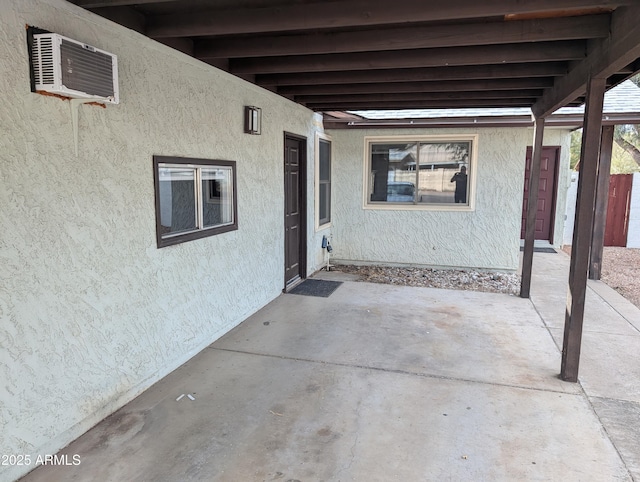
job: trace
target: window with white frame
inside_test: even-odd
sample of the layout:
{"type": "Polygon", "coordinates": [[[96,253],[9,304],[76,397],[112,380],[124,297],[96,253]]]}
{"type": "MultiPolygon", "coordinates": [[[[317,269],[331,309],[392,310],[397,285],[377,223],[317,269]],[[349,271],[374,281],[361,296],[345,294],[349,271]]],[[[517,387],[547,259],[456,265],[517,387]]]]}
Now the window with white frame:
{"type": "Polygon", "coordinates": [[[365,177],[365,207],[406,206],[433,209],[467,209],[473,205],[473,189],[475,172],[477,135],[463,136],[365,137],[366,160],[365,177]]]}
{"type": "Polygon", "coordinates": [[[236,176],[236,163],[232,161],[209,160],[159,156],[154,156],[154,169],[156,204],[156,227],[158,248],[209,236],[237,229],[236,176]]]}
{"type": "Polygon", "coordinates": [[[317,158],[316,167],[316,225],[318,228],[327,226],[331,221],[331,175],[332,153],[332,145],[330,137],[322,134],[316,134],[316,154],[317,158]]]}

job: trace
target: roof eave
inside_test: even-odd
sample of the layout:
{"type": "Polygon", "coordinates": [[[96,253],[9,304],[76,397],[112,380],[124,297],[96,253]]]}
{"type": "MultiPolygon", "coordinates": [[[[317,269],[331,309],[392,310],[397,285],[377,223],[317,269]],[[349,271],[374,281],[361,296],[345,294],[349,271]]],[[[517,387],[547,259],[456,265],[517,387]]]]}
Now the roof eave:
{"type": "MultiPolygon", "coordinates": [[[[460,128],[487,127],[532,127],[534,123],[532,115],[522,115],[520,116],[490,116],[404,119],[376,119],[342,120],[325,117],[324,124],[325,129],[361,129],[384,128],[422,128],[426,127],[439,128],[455,127],[460,128]]],[[[545,123],[547,127],[557,127],[578,128],[582,126],[584,119],[583,114],[555,114],[547,118],[545,123]]],[[[635,113],[613,114],[603,114],[603,125],[636,124],[640,124],[640,112],[635,113]]]]}

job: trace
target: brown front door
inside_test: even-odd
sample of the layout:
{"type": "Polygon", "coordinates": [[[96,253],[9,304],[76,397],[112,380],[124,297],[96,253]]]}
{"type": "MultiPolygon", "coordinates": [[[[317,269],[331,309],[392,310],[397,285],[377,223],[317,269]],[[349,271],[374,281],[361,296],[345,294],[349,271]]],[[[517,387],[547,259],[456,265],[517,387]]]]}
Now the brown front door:
{"type": "MultiPolygon", "coordinates": [[[[559,158],[559,147],[543,147],[541,159],[541,163],[538,198],[535,231],[535,239],[540,240],[548,240],[552,243],[557,183],[557,170],[559,158]]],[[[529,176],[530,172],[532,152],[532,147],[527,147],[526,164],[521,229],[521,239],[524,239],[527,208],[529,176]]]]}
{"type": "Polygon", "coordinates": [[[305,213],[305,198],[306,194],[305,183],[306,140],[287,134],[285,140],[284,182],[285,214],[285,290],[293,286],[305,277],[306,269],[306,243],[305,228],[306,224],[305,213]]]}

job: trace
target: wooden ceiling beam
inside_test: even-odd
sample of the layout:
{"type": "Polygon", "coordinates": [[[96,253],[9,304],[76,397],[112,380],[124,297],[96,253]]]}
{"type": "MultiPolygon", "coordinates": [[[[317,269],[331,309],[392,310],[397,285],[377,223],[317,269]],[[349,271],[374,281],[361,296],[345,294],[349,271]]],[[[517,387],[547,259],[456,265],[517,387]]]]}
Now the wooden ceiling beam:
{"type": "Polygon", "coordinates": [[[528,90],[510,91],[448,92],[426,93],[417,92],[401,93],[363,94],[323,95],[310,95],[294,96],[295,102],[306,104],[337,104],[353,102],[399,101],[419,101],[442,100],[467,100],[474,101],[482,99],[514,99],[518,98],[529,99],[538,97],[542,94],[542,90],[526,89],[528,90]]]}
{"type": "Polygon", "coordinates": [[[452,100],[435,100],[413,101],[386,101],[337,103],[333,104],[323,103],[314,104],[310,103],[305,106],[313,110],[330,111],[337,110],[341,111],[364,110],[405,109],[419,109],[442,108],[448,109],[455,108],[464,108],[487,107],[495,108],[504,107],[530,107],[535,101],[534,97],[530,99],[507,99],[493,100],[495,99],[463,100],[458,101],[452,100]]]}
{"type": "Polygon", "coordinates": [[[361,71],[322,72],[314,73],[266,74],[256,76],[256,82],[262,86],[282,86],[359,83],[390,82],[438,81],[459,80],[486,79],[549,77],[567,74],[568,67],[566,62],[539,62],[541,63],[507,64],[464,66],[434,67],[411,69],[392,69],[361,71]]]}
{"type": "Polygon", "coordinates": [[[565,76],[558,79],[553,89],[549,89],[537,103],[533,106],[532,110],[537,117],[546,117],[559,108],[578,97],[585,94],[588,78],[607,78],[640,59],[640,4],[636,1],[633,6],[619,8],[612,13],[611,37],[603,40],[594,41],[586,58],[580,62],[565,76]]]}
{"type": "MultiPolygon", "coordinates": [[[[406,92],[418,82],[456,86],[456,82],[498,80],[539,80],[549,85],[533,106],[536,116],[543,117],[585,95],[587,78],[607,79],[607,85],[614,85],[627,77],[630,66],[637,66],[640,58],[640,2],[636,0],[517,0],[449,0],[424,8],[424,0],[394,0],[393,4],[368,0],[311,1],[306,3],[295,0],[243,2],[239,8],[226,1],[227,7],[211,7],[219,2],[169,3],[160,10],[150,4],[169,2],[173,0],[69,0],[77,5],[196,57],[284,95],[339,95],[332,87],[344,84],[355,94],[376,93],[370,89],[387,89],[386,84],[396,84],[393,91],[381,93],[406,92]],[[288,94],[286,89],[317,85],[306,93],[288,94]],[[236,35],[241,38],[203,39],[195,37],[204,36],[236,35]],[[431,28],[422,28],[429,21],[431,28]]],[[[513,96],[507,99],[476,98],[468,101],[522,101],[513,96]]],[[[504,90],[487,86],[469,91],[504,90]]],[[[448,92],[432,86],[426,92],[448,92]]],[[[530,86],[514,90],[542,89],[546,87],[530,86]]]]}
{"type": "Polygon", "coordinates": [[[161,3],[174,1],[176,0],[70,0],[75,4],[81,7],[88,9],[104,7],[114,7],[127,6],[147,4],[154,3],[161,3]]]}
{"type": "Polygon", "coordinates": [[[195,56],[201,59],[216,58],[263,57],[272,56],[299,55],[396,50],[514,43],[602,38],[607,37],[609,33],[609,15],[591,15],[579,17],[568,17],[539,20],[483,22],[454,25],[428,25],[350,32],[324,32],[312,34],[225,38],[197,41],[195,56]]]}
{"type": "Polygon", "coordinates": [[[295,86],[279,87],[277,92],[282,95],[331,95],[354,94],[373,94],[397,92],[420,92],[424,93],[431,92],[491,91],[502,90],[517,90],[540,89],[548,88],[553,86],[553,80],[549,78],[533,78],[529,79],[505,79],[438,82],[377,83],[363,84],[342,84],[295,86]]]}
{"type": "Polygon", "coordinates": [[[225,71],[228,72],[229,70],[229,64],[228,59],[211,59],[211,60],[204,62],[212,66],[225,71]]]}
{"type": "Polygon", "coordinates": [[[585,55],[585,43],[580,41],[564,41],[560,42],[546,42],[527,44],[510,44],[504,45],[424,49],[393,52],[374,52],[349,54],[293,56],[262,58],[232,59],[230,63],[231,73],[253,73],[257,74],[272,73],[315,72],[351,70],[413,68],[464,65],[474,65],[571,60],[583,59],[585,55]]]}
{"type": "Polygon", "coordinates": [[[431,4],[426,8],[423,0],[396,0],[391,4],[387,2],[372,2],[368,0],[344,0],[339,2],[322,2],[273,6],[258,8],[229,9],[178,14],[167,14],[150,17],[147,33],[151,38],[189,36],[209,36],[335,28],[394,24],[418,22],[449,21],[459,19],[478,18],[551,11],[566,9],[586,9],[594,7],[614,7],[631,4],[636,0],[523,0],[516,2],[512,0],[450,0],[431,4]]]}
{"type": "Polygon", "coordinates": [[[170,38],[160,39],[157,41],[183,53],[190,56],[194,56],[194,45],[193,41],[189,38],[170,38]]]}
{"type": "Polygon", "coordinates": [[[640,73],[640,57],[634,62],[633,62],[625,67],[625,68],[618,71],[614,74],[608,77],[608,86],[614,87],[625,81],[636,74],[640,73]]]}
{"type": "Polygon", "coordinates": [[[138,11],[129,7],[105,7],[93,10],[94,13],[132,30],[139,32],[144,34],[146,27],[146,17],[138,11]]]}

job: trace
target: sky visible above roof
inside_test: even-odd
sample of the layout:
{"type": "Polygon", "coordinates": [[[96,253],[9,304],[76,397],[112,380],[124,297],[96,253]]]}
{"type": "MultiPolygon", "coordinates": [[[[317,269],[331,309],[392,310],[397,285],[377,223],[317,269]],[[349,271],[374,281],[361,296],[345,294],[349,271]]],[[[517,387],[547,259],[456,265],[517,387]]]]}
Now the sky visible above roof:
{"type": "MultiPolygon", "coordinates": [[[[523,107],[517,108],[471,108],[449,109],[417,109],[348,111],[366,119],[378,120],[391,119],[411,119],[469,117],[489,117],[532,116],[531,108],[523,107]]],[[[605,95],[603,114],[619,114],[640,113],[640,89],[630,79],[609,90],[605,95]]],[[[584,105],[577,107],[564,107],[556,111],[553,115],[584,114],[584,105]]]]}

